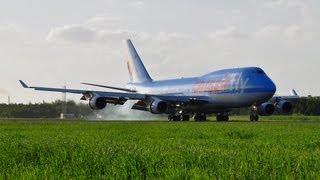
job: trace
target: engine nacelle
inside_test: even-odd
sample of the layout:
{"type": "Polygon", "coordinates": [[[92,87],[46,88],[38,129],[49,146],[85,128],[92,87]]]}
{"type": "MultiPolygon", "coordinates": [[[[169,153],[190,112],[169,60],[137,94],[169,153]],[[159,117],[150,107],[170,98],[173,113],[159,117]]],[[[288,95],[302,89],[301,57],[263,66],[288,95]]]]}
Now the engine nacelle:
{"type": "Polygon", "coordinates": [[[167,112],[168,107],[167,103],[159,99],[155,99],[150,105],[149,109],[151,113],[156,114],[161,114],[167,112]]]}
{"type": "Polygon", "coordinates": [[[293,107],[292,106],[291,102],[290,102],[286,100],[283,100],[279,102],[276,105],[276,111],[280,114],[291,114],[292,112],[293,107]]]}
{"type": "Polygon", "coordinates": [[[90,98],[89,103],[89,107],[94,110],[100,110],[106,107],[107,103],[105,99],[103,97],[97,96],[92,96],[94,97],[90,98]]]}
{"type": "Polygon", "coordinates": [[[270,103],[265,103],[261,104],[258,108],[258,114],[262,116],[269,116],[271,115],[275,112],[275,108],[274,104],[270,103]]]}

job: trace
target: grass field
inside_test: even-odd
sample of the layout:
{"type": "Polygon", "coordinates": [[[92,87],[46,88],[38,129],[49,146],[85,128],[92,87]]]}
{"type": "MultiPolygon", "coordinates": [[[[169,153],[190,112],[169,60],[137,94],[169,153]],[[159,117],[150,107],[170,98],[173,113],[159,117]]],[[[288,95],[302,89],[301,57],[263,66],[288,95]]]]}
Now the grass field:
{"type": "Polygon", "coordinates": [[[130,178],[145,179],[211,179],[215,178],[226,179],[320,179],[320,121],[266,122],[251,123],[247,122],[230,122],[226,123],[208,122],[199,123],[195,122],[98,122],[80,121],[0,120],[0,179],[111,179],[115,178],[120,179],[130,178]]]}

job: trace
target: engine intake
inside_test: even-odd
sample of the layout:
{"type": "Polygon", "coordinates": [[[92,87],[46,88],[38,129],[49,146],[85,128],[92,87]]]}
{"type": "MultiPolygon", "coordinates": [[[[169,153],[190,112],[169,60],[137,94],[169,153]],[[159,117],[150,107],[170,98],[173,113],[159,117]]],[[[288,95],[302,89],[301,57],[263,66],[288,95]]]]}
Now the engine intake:
{"type": "Polygon", "coordinates": [[[106,107],[107,103],[105,99],[105,98],[99,96],[95,96],[91,98],[90,97],[89,103],[89,107],[94,110],[100,110],[106,107]]]}
{"type": "Polygon", "coordinates": [[[271,115],[275,112],[275,108],[274,104],[270,103],[265,103],[261,104],[258,108],[258,114],[262,116],[269,116],[271,115]]]}
{"type": "Polygon", "coordinates": [[[159,99],[155,99],[150,105],[150,108],[149,109],[151,113],[156,114],[161,114],[167,112],[168,107],[167,103],[159,99]]]}
{"type": "Polygon", "coordinates": [[[292,109],[293,109],[291,102],[290,102],[286,100],[283,100],[279,102],[276,105],[276,111],[280,114],[288,114],[292,113],[292,109]]]}

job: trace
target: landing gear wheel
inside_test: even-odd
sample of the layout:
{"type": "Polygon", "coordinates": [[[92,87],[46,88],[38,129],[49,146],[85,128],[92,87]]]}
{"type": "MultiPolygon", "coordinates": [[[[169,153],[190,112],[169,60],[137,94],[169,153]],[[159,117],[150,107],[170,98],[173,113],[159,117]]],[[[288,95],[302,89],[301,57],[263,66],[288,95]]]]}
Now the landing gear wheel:
{"type": "Polygon", "coordinates": [[[207,119],[206,115],[203,113],[197,113],[196,115],[195,113],[194,120],[197,121],[206,121],[207,119]]]}
{"type": "Polygon", "coordinates": [[[180,121],[180,116],[178,115],[174,115],[173,117],[173,121],[180,121]]]}
{"type": "Polygon", "coordinates": [[[180,120],[183,121],[189,121],[190,120],[190,116],[188,115],[182,115],[184,114],[180,115],[180,120]]]}
{"type": "Polygon", "coordinates": [[[252,121],[258,121],[259,119],[259,115],[257,114],[251,114],[250,117],[250,121],[254,122],[252,121]]]}

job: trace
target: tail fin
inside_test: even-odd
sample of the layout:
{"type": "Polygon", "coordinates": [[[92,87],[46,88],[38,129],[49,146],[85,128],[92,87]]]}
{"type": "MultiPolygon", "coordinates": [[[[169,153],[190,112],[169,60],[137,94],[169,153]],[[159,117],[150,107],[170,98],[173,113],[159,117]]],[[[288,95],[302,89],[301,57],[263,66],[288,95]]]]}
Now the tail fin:
{"type": "Polygon", "coordinates": [[[139,56],[132,43],[130,39],[126,40],[126,42],[128,50],[128,58],[127,63],[130,79],[131,82],[135,83],[148,82],[152,81],[152,80],[147,71],[139,56]]]}

